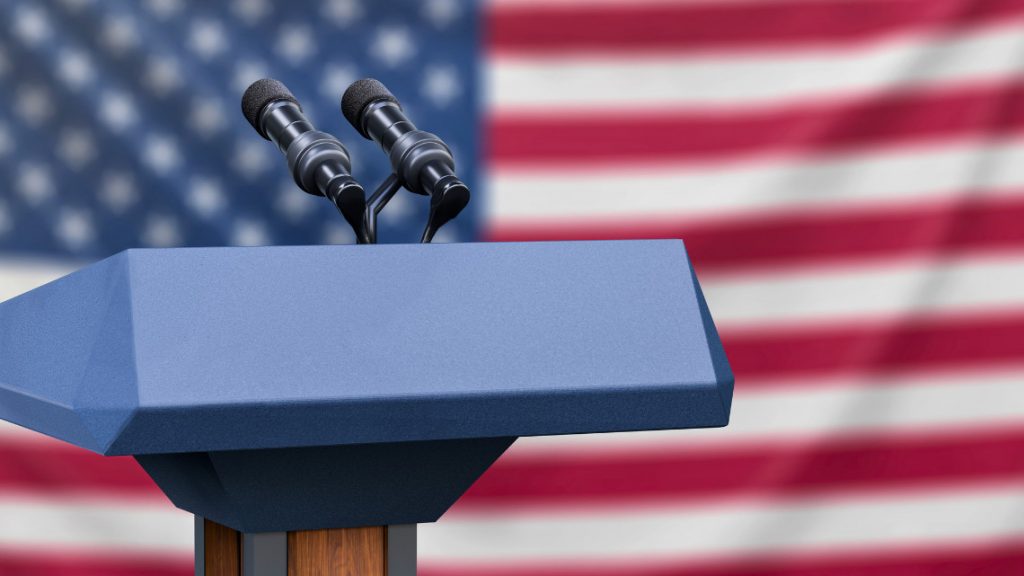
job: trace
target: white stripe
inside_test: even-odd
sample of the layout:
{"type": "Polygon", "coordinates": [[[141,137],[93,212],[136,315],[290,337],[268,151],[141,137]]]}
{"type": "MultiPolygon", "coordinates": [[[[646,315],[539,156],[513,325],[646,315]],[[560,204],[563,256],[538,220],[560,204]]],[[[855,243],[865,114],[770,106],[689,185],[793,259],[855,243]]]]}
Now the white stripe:
{"type": "Polygon", "coordinates": [[[58,278],[77,269],[82,265],[41,259],[37,260],[23,259],[0,259],[0,303],[58,278]]]}
{"type": "Polygon", "coordinates": [[[736,273],[721,276],[704,275],[701,282],[716,324],[722,330],[800,325],[804,327],[831,326],[841,322],[883,319],[892,320],[920,315],[948,312],[960,313],[1005,308],[1024,309],[1024,253],[961,257],[936,257],[842,266],[819,266],[812,269],[736,273]]]}
{"type": "Polygon", "coordinates": [[[1024,51],[1024,27],[1019,22],[990,26],[953,36],[938,32],[874,43],[868,48],[862,46],[827,49],[817,46],[810,49],[780,51],[761,48],[744,53],[731,51],[720,55],[654,55],[532,56],[526,55],[496,56],[486,70],[487,102],[496,113],[513,112],[567,115],[611,109],[640,110],[682,108],[750,107],[838,97],[946,82],[968,83],[1020,74],[1021,56],[1024,51]]]}
{"type": "MultiPolygon", "coordinates": [[[[800,499],[751,504],[659,506],[656,510],[642,508],[613,513],[606,510],[529,511],[498,516],[459,515],[420,527],[420,557],[425,561],[481,561],[507,563],[526,560],[626,559],[639,555],[647,559],[752,552],[777,552],[869,546],[951,542],[1024,535],[1024,494],[1015,483],[1010,486],[903,493],[899,491],[862,498],[800,499]]],[[[170,507],[102,500],[34,500],[9,494],[0,499],[0,540],[6,548],[127,553],[189,554],[192,550],[192,516],[170,507]]]]}
{"type": "Polygon", "coordinates": [[[916,433],[941,432],[961,432],[966,436],[982,428],[1024,426],[1024,369],[1024,364],[1015,370],[981,371],[959,373],[919,374],[911,376],[874,376],[855,379],[816,381],[815,385],[764,389],[746,389],[739,383],[734,397],[730,422],[726,428],[622,433],[526,438],[517,440],[503,458],[531,457],[589,452],[598,454],[625,450],[655,452],[673,447],[706,448],[777,441],[826,439],[863,433],[888,434],[912,431],[916,433]]]}
{"type": "Polygon", "coordinates": [[[871,547],[874,552],[888,546],[954,543],[1024,535],[1024,493],[1016,483],[1010,486],[938,491],[895,491],[862,499],[809,499],[723,506],[663,506],[612,513],[607,510],[553,510],[495,516],[458,516],[420,527],[421,559],[427,563],[443,560],[446,564],[467,561],[510,566],[523,561],[579,561],[646,560],[753,553],[772,553],[824,551],[871,547]]]}
{"type": "MultiPolygon", "coordinates": [[[[932,373],[850,379],[815,380],[815,386],[787,386],[788,381],[767,383],[764,389],[738,387],[733,401],[731,421],[727,428],[618,433],[521,438],[511,448],[505,458],[581,451],[604,452],[624,449],[657,451],[669,447],[696,447],[780,440],[802,440],[863,433],[893,433],[912,430],[917,432],[962,430],[965,435],[980,427],[1016,426],[1024,423],[1024,365],[1015,370],[1004,369],[951,373],[932,373]]],[[[39,434],[0,420],[0,438],[22,442],[59,442],[39,434]]]]}
{"type": "Polygon", "coordinates": [[[8,440],[15,439],[19,442],[39,442],[43,443],[50,442],[60,442],[42,434],[11,423],[6,421],[0,420],[0,440],[8,440]]]}
{"type": "Polygon", "coordinates": [[[193,553],[193,518],[190,514],[176,509],[168,503],[155,503],[139,500],[42,498],[6,492],[0,495],[0,540],[4,547],[15,547],[22,550],[37,548],[58,548],[72,550],[108,550],[119,553],[136,552],[179,553],[193,553]]]}
{"type": "Polygon", "coordinates": [[[661,166],[627,167],[610,161],[605,167],[582,170],[499,169],[491,178],[486,213],[494,224],[575,222],[676,217],[681,221],[699,221],[703,218],[775,213],[789,214],[862,205],[896,204],[924,200],[947,200],[964,197],[966,191],[980,191],[971,197],[1006,195],[1006,188],[1024,186],[1024,138],[999,141],[974,140],[808,157],[777,158],[686,167],[670,163],[661,166]]]}

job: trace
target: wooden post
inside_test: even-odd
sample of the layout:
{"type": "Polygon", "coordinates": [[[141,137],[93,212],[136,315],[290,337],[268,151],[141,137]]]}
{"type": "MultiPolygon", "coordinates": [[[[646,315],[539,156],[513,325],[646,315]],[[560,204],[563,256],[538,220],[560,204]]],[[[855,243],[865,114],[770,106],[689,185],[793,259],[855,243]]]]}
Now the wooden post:
{"type": "Polygon", "coordinates": [[[288,535],[288,576],[387,576],[386,567],[386,527],[353,528],[291,532],[288,535]]]}
{"type": "Polygon", "coordinates": [[[316,530],[288,532],[285,540],[271,533],[259,535],[243,534],[209,520],[197,519],[196,575],[202,576],[415,576],[415,525],[387,527],[383,526],[316,530]],[[272,558],[273,567],[268,568],[268,564],[253,565],[253,558],[272,558]],[[278,560],[285,553],[287,557],[287,570],[277,568],[278,560]],[[280,545],[282,550],[272,549],[280,545]]]}
{"type": "Polygon", "coordinates": [[[241,576],[241,542],[240,533],[236,531],[209,520],[204,520],[203,527],[203,539],[205,550],[203,557],[205,572],[204,576],[241,576]]]}

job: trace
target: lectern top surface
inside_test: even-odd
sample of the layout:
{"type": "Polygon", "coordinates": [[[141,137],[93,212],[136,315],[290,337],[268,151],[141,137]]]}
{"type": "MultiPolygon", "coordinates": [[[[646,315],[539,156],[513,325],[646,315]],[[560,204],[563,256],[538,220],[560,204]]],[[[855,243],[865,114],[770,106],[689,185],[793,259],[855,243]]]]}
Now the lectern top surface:
{"type": "Polygon", "coordinates": [[[727,423],[733,380],[682,243],[677,240],[641,241],[179,249],[126,251],[0,305],[0,417],[105,454],[139,454],[717,426],[727,423]]]}

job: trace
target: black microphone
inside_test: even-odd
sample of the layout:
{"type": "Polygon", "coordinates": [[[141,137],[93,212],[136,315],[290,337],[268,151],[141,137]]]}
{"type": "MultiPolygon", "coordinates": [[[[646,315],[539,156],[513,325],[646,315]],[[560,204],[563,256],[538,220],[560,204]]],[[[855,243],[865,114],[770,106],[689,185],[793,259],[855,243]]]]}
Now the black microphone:
{"type": "Polygon", "coordinates": [[[378,143],[389,157],[391,165],[401,184],[414,193],[431,195],[430,215],[421,241],[429,242],[439,228],[459,214],[471,199],[469,189],[455,174],[455,163],[451,152],[441,139],[435,135],[418,129],[405,115],[398,101],[383,84],[374,79],[367,78],[354,82],[342,96],[341,109],[344,116],[361,135],[378,143]]]}
{"type": "Polygon", "coordinates": [[[297,100],[282,82],[271,79],[262,79],[251,84],[242,97],[241,106],[244,116],[262,137],[275,143],[285,156],[296,184],[307,193],[328,198],[338,209],[354,230],[359,243],[369,243],[363,218],[366,207],[365,189],[351,176],[351,160],[347,150],[338,139],[329,134],[316,130],[304,114],[297,100]]]}

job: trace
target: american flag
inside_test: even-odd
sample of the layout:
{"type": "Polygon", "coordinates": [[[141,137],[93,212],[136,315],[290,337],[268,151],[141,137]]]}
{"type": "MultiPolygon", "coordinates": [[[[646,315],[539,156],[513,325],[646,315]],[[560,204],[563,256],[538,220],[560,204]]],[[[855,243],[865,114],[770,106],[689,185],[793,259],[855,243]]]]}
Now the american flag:
{"type": "MultiPolygon", "coordinates": [[[[769,576],[1022,575],[1024,559],[1024,0],[459,0],[224,0],[210,1],[0,0],[0,297],[12,296],[92,260],[135,246],[337,243],[352,236],[326,202],[297,192],[273,146],[256,137],[236,108],[247,83],[268,75],[288,83],[319,127],[337,133],[353,152],[356,176],[369,188],[386,173],[383,155],[342,122],[336,101],[349,82],[364,75],[380,78],[402,99],[411,118],[453,144],[462,175],[476,192],[472,210],[444,230],[445,241],[679,237],[686,240],[737,377],[732,423],[728,429],[521,439],[439,523],[420,527],[420,572],[426,576],[769,576]]],[[[169,505],[131,459],[104,459],[8,426],[0,428],[0,576],[183,576],[191,571],[191,517],[169,505]]],[[[413,242],[424,218],[425,201],[404,193],[382,213],[381,238],[413,242]]]]}

